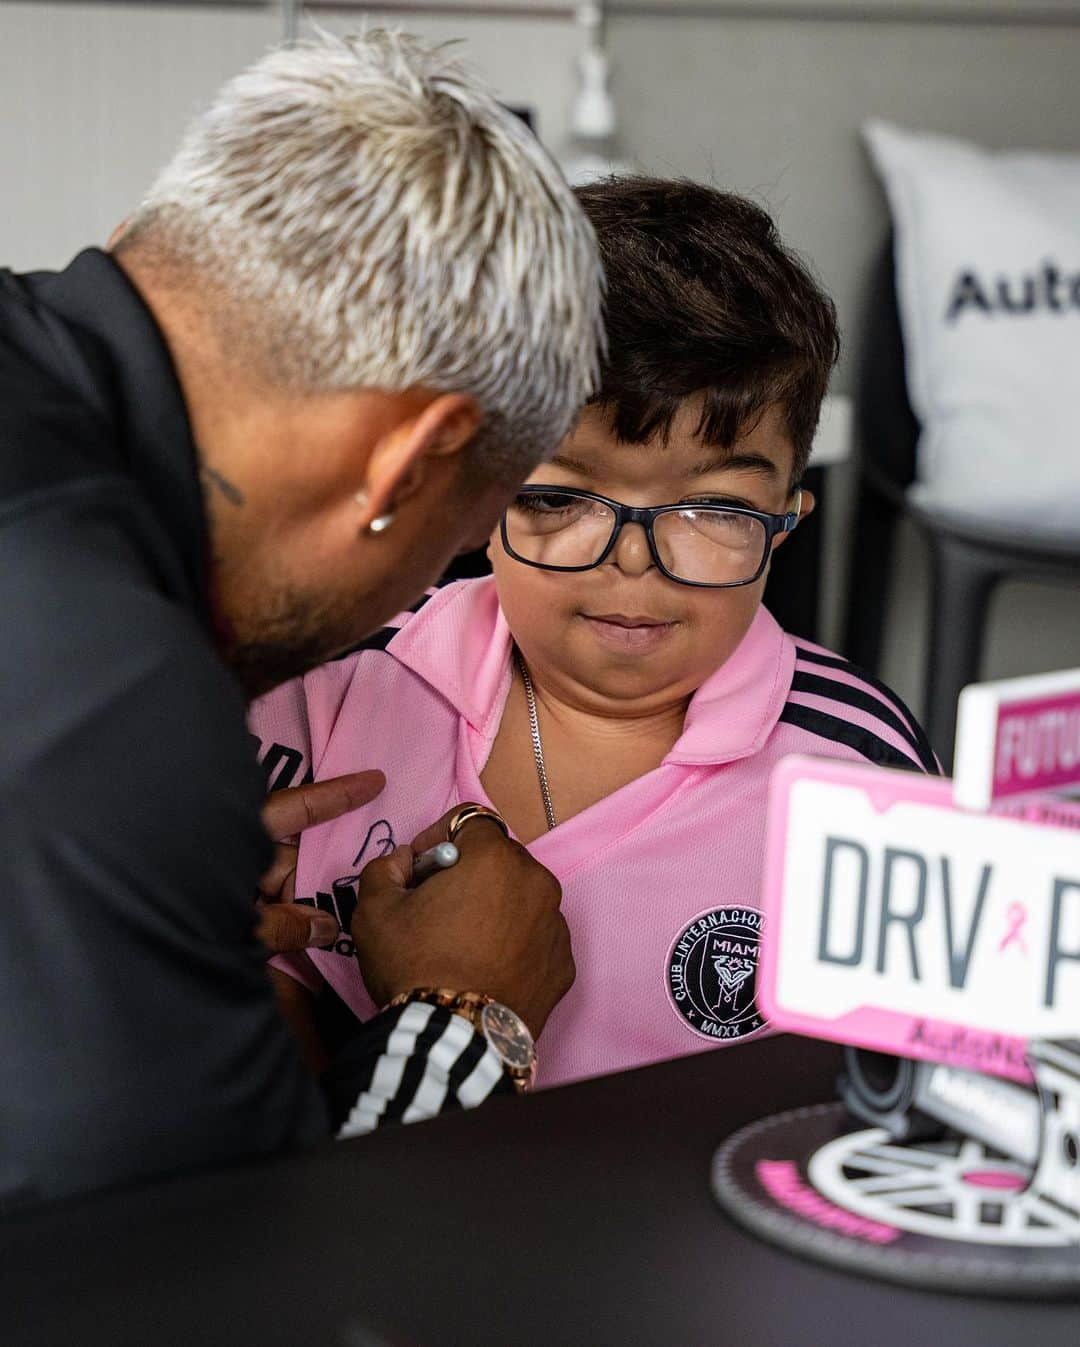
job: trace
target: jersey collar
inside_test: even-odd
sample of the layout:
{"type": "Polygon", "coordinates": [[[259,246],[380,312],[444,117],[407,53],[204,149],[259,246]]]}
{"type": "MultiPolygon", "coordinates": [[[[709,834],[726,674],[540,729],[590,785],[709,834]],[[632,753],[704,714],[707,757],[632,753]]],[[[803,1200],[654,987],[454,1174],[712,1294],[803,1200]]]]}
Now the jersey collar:
{"type": "MultiPolygon", "coordinates": [[[[483,738],[492,740],[499,725],[510,679],[511,635],[497,600],[494,581],[490,578],[459,582],[438,591],[389,643],[386,651],[442,694],[483,738]]],[[[750,756],[761,749],[778,720],[787,699],[795,664],[795,646],[763,606],[736,651],[698,690],[690,702],[682,734],[664,762],[687,765],[716,765],[750,756]]]]}

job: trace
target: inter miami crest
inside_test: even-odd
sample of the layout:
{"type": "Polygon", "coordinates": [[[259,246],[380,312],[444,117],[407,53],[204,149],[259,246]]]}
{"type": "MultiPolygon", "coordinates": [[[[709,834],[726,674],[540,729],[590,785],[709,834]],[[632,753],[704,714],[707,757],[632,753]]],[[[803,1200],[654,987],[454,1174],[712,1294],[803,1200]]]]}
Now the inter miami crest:
{"type": "Polygon", "coordinates": [[[761,933],[764,922],[763,912],[749,906],[726,906],[703,913],[687,926],[671,947],[667,969],[668,992],[675,1009],[695,1033],[712,1040],[742,1040],[767,1025],[757,1007],[754,999],[761,933]]]}

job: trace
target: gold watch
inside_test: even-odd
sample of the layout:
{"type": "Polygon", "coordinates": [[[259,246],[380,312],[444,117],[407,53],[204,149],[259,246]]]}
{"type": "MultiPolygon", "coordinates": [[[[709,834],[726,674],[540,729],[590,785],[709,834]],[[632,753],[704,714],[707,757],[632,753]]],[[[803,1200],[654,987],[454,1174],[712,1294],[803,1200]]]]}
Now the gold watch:
{"type": "Polygon", "coordinates": [[[532,1085],[536,1076],[537,1054],[535,1042],[527,1026],[517,1013],[488,995],[470,992],[458,992],[444,988],[415,988],[394,997],[384,1008],[388,1010],[409,1002],[421,1002],[442,1007],[465,1018],[485,1039],[498,1058],[519,1093],[527,1091],[532,1085]]]}

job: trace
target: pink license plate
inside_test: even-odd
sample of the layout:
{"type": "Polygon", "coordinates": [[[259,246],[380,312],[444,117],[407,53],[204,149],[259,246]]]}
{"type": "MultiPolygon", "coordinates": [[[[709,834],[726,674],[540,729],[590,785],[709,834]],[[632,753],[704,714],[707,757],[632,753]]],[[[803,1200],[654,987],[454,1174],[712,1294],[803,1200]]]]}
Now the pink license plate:
{"type": "Polygon", "coordinates": [[[1080,1036],[1080,830],[1035,819],[971,813],[954,808],[951,782],[887,769],[802,757],[782,761],[771,782],[763,904],[765,911],[758,1002],[773,1028],[1030,1081],[1025,1059],[1029,1039],[1080,1036]]]}

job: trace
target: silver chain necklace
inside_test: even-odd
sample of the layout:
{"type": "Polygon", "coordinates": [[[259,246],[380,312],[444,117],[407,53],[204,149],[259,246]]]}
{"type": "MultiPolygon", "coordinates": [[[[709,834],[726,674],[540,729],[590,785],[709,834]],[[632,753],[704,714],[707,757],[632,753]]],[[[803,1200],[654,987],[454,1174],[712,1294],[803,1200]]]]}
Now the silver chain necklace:
{"type": "Polygon", "coordinates": [[[545,765],[542,742],[538,719],[536,699],[531,679],[520,652],[515,648],[515,660],[522,678],[527,703],[533,751],[548,828],[552,831],[557,825],[557,819],[553,807],[545,765]]]}

